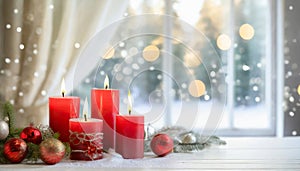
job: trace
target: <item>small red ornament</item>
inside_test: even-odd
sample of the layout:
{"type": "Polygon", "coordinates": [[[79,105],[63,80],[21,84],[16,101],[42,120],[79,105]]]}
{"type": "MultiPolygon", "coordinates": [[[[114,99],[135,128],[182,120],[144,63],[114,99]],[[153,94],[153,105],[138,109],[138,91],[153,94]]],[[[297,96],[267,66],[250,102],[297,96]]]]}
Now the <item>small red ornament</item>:
{"type": "Polygon", "coordinates": [[[49,138],[45,140],[39,145],[40,155],[41,160],[45,162],[45,163],[50,165],[55,164],[61,161],[65,154],[65,148],[64,144],[60,141],[56,139],[52,138],[49,138]]]}
{"type": "Polygon", "coordinates": [[[25,141],[19,138],[11,138],[13,139],[9,139],[4,145],[4,155],[10,162],[14,163],[18,163],[22,162],[25,157],[26,157],[27,151],[27,145],[25,141]]]}
{"type": "Polygon", "coordinates": [[[35,128],[31,126],[24,128],[20,134],[20,138],[27,142],[30,142],[38,145],[39,144],[42,142],[42,135],[39,129],[35,128]]]}
{"type": "Polygon", "coordinates": [[[150,145],[152,150],[157,156],[161,157],[165,156],[170,153],[172,152],[174,145],[172,138],[171,138],[166,134],[157,134],[152,138],[151,143],[150,145]]]}

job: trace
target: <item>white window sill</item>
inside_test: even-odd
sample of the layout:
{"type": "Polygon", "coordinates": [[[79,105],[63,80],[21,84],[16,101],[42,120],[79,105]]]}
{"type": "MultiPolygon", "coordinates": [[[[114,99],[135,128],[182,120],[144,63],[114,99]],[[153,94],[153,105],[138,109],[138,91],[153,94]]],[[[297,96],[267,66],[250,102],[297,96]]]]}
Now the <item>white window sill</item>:
{"type": "Polygon", "coordinates": [[[288,169],[292,170],[296,170],[300,169],[300,137],[278,138],[273,137],[253,138],[246,137],[248,138],[222,138],[227,141],[227,145],[218,147],[211,147],[200,152],[190,153],[174,153],[162,158],[157,158],[151,153],[145,154],[145,159],[127,160],[123,159],[117,156],[111,156],[107,155],[102,160],[92,161],[77,161],[65,160],[55,165],[50,166],[42,164],[43,163],[30,165],[26,164],[10,165],[2,165],[0,170],[22,170],[26,171],[37,170],[42,171],[55,170],[59,171],[64,170],[81,170],[84,168],[85,171],[99,169],[103,170],[122,169],[122,171],[131,170],[177,170],[190,169],[213,170],[248,170],[264,170],[275,169],[284,170],[288,169]]]}

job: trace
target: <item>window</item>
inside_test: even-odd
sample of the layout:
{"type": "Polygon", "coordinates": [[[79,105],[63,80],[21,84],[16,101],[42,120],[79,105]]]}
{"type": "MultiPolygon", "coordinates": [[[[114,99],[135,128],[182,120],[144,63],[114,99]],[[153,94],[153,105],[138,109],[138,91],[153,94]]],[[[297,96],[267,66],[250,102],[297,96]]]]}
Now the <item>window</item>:
{"type": "MultiPolygon", "coordinates": [[[[92,54],[99,58],[98,67],[93,70],[73,93],[83,97],[88,96],[91,87],[102,87],[105,75],[110,77],[112,87],[120,89],[120,113],[127,114],[127,91],[130,89],[134,99],[133,113],[142,114],[146,116],[146,122],[157,128],[173,125],[183,126],[204,131],[213,130],[218,126],[218,134],[227,135],[271,135],[275,134],[275,115],[272,109],[274,102],[274,79],[272,74],[274,69],[272,34],[272,28],[274,24],[272,18],[272,2],[268,0],[256,1],[226,0],[208,0],[204,1],[192,0],[162,1],[158,0],[144,1],[130,1],[123,19],[111,25],[116,26],[114,37],[104,45],[105,53],[92,54]]],[[[102,32],[95,36],[105,36],[102,32]]]]}

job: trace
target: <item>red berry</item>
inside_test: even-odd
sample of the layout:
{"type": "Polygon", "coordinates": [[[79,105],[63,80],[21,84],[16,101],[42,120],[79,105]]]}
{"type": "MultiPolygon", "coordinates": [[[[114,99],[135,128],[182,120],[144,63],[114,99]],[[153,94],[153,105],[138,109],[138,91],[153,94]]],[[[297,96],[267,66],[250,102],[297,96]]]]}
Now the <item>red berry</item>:
{"type": "Polygon", "coordinates": [[[151,141],[151,143],[150,145],[152,150],[157,156],[161,157],[165,156],[170,153],[172,152],[174,145],[172,138],[171,138],[166,134],[156,134],[151,141]]]}

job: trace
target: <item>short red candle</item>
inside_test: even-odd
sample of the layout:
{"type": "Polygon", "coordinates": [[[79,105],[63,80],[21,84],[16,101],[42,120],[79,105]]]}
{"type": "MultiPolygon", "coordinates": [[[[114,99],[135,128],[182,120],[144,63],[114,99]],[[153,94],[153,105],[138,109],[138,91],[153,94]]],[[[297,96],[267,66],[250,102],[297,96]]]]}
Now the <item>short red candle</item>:
{"type": "Polygon", "coordinates": [[[77,118],[79,117],[80,103],[80,99],[81,98],[77,97],[67,96],[69,97],[50,97],[49,100],[49,124],[51,128],[54,132],[58,132],[60,135],[59,139],[64,142],[68,142],[69,140],[69,119],[72,118],[77,118]]]}
{"type": "Polygon", "coordinates": [[[110,148],[115,149],[115,128],[116,120],[115,118],[117,114],[118,116],[119,110],[119,90],[111,89],[101,89],[93,88],[91,91],[91,114],[92,118],[98,118],[103,120],[103,131],[104,135],[103,142],[103,148],[104,150],[108,150],[110,148]]]}
{"type": "Polygon", "coordinates": [[[130,115],[120,115],[116,116],[116,129],[117,133],[116,138],[116,152],[122,155],[122,157],[126,159],[130,159],[143,158],[144,156],[144,116],[130,115]]]}
{"type": "Polygon", "coordinates": [[[72,160],[96,160],[101,159],[103,158],[102,153],[103,146],[102,142],[103,136],[103,121],[99,119],[93,119],[91,118],[86,121],[82,118],[75,118],[69,120],[70,142],[71,151],[70,158],[72,160]]]}

